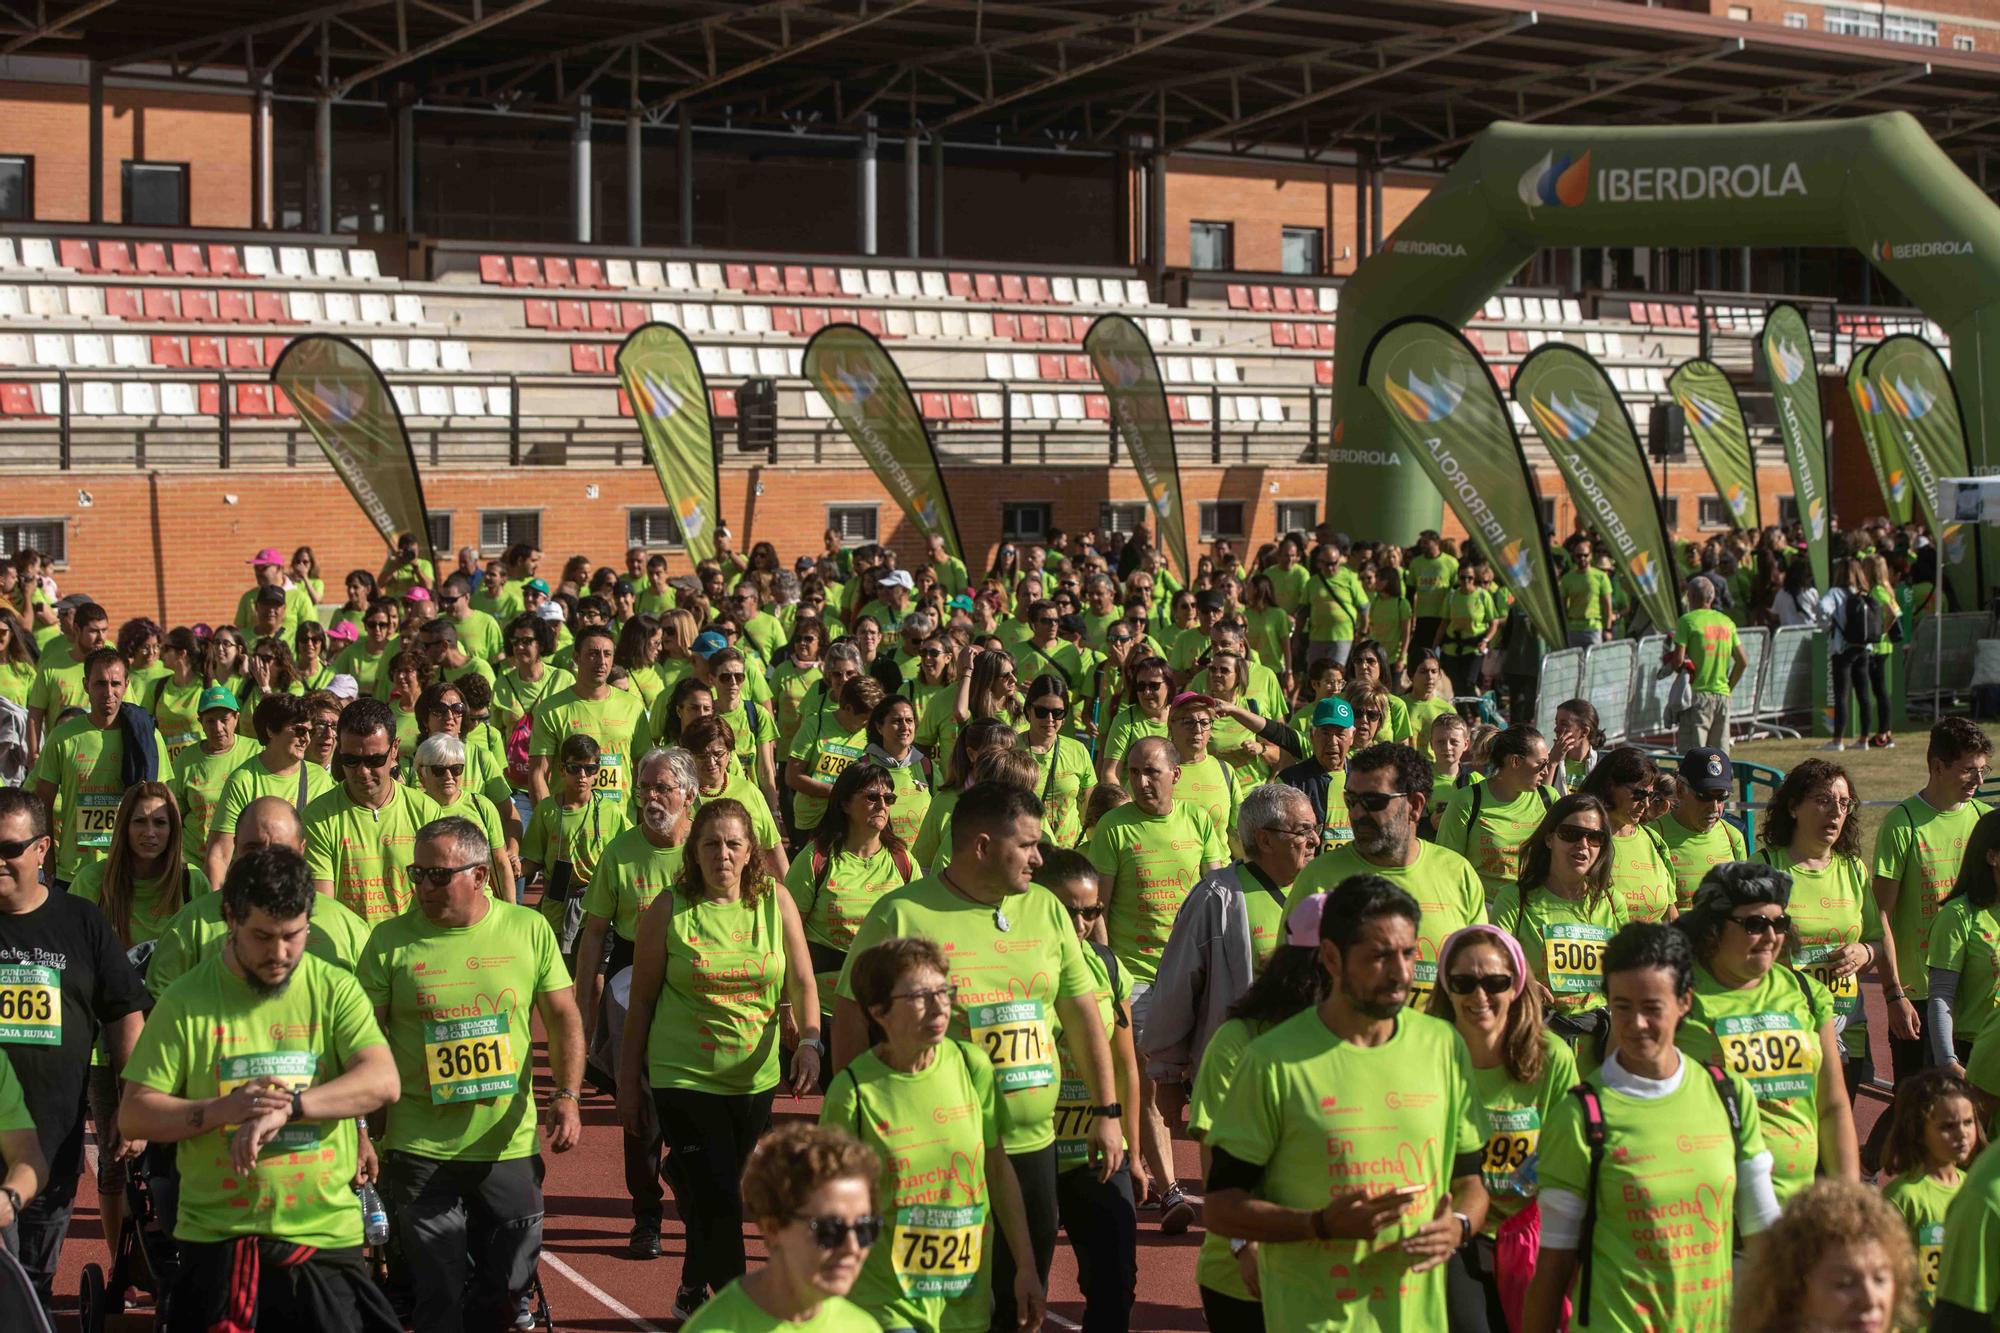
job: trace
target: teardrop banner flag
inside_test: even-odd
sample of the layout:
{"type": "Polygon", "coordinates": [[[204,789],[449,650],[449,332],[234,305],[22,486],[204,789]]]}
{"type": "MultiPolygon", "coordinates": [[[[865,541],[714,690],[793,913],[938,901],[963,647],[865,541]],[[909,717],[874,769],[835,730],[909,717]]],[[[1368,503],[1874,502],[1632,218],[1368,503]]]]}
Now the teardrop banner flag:
{"type": "Polygon", "coordinates": [[[1696,358],[1681,363],[1667,378],[1668,389],[1682,409],[1695,450],[1725,506],[1733,528],[1755,532],[1761,524],[1761,506],[1747,426],[1736,389],[1722,369],[1708,359],[1696,358]]]}
{"type": "Polygon", "coordinates": [[[1804,531],[1815,587],[1823,591],[1830,587],[1830,518],[1825,437],[1816,362],[1811,335],[1802,312],[1790,303],[1778,303],[1770,311],[1759,339],[1769,371],[1780,436],[1793,482],[1796,508],[1804,531]]]}
{"type": "Polygon", "coordinates": [[[694,346],[678,328],[665,323],[647,323],[631,333],[618,349],[615,364],[664,495],[672,511],[688,556],[696,563],[716,557],[716,534],[721,512],[719,464],[707,387],[694,346]]]}
{"type": "Polygon", "coordinates": [[[1857,350],[1850,361],[1846,379],[1849,400],[1855,412],[1860,433],[1885,504],[1884,514],[1895,524],[1902,525],[1911,521],[1914,505],[1912,478],[1906,451],[1898,433],[1882,418],[1887,407],[1865,377],[1865,361],[1876,345],[1872,344],[1857,350]]]}
{"type": "Polygon", "coordinates": [[[398,407],[378,367],[354,342],[334,335],[312,334],[293,340],[271,369],[271,382],[286,395],[367,518],[393,553],[405,534],[413,538],[433,570],[437,568],[415,456],[398,407]]]}
{"type": "Polygon", "coordinates": [[[1110,413],[1141,480],[1156,527],[1179,577],[1186,583],[1190,576],[1182,493],[1176,448],[1163,380],[1149,340],[1136,323],[1124,315],[1109,314],[1095,320],[1082,342],[1109,403],[1110,413]]]}
{"type": "Polygon", "coordinates": [[[1972,476],[1968,445],[1954,381],[1936,348],[1920,337],[1904,334],[1882,340],[1868,355],[1863,368],[1869,386],[1886,409],[1879,419],[1889,435],[1900,441],[1917,479],[1916,501],[1939,549],[1940,575],[1951,591],[1956,610],[1975,610],[1984,603],[1979,594],[1980,538],[1976,525],[1959,524],[1939,511],[1939,479],[1972,476]]]}
{"type": "Polygon", "coordinates": [[[1504,400],[1485,363],[1457,330],[1428,316],[1407,316],[1388,325],[1376,337],[1361,362],[1361,380],[1382,405],[1387,419],[1506,586],[1522,604],[1542,641],[1553,649],[1566,643],[1566,628],[1540,513],[1541,497],[1504,400]]]}
{"type": "Polygon", "coordinates": [[[804,372],[877,477],[924,537],[941,536],[951,556],[963,560],[964,554],[935,450],[916,400],[887,350],[869,332],[853,324],[830,324],[811,339],[804,354],[804,372]]]}
{"type": "Polygon", "coordinates": [[[1678,578],[1671,540],[1662,519],[1658,494],[1635,428],[1620,394],[1602,368],[1582,350],[1564,343],[1548,343],[1528,356],[1517,369],[1512,382],[1513,397],[1528,414],[1564,478],[1577,509],[1610,550],[1657,630],[1670,631],[1680,617],[1678,578]]]}

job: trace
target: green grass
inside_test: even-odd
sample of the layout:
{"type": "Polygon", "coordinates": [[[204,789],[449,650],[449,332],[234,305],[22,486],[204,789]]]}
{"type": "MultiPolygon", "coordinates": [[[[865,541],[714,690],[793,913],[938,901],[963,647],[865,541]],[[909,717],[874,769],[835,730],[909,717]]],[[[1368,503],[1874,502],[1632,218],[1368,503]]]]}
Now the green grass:
{"type": "Polygon", "coordinates": [[[1731,757],[1787,770],[1809,756],[1838,762],[1849,773],[1859,798],[1865,803],[1861,810],[1861,845],[1865,850],[1873,847],[1876,828],[1891,806],[1923,787],[1927,774],[1924,756],[1928,738],[1927,727],[1895,732],[1897,744],[1892,750],[1849,749],[1840,753],[1821,753],[1824,738],[1809,737],[1801,740],[1772,739],[1733,744],[1731,757]]]}

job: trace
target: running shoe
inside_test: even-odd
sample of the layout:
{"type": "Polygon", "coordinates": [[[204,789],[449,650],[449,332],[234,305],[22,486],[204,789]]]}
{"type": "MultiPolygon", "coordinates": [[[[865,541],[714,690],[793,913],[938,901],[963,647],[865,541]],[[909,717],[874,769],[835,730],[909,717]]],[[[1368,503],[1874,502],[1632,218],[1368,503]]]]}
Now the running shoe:
{"type": "Polygon", "coordinates": [[[693,1317],[708,1296],[705,1286],[698,1285],[693,1287],[683,1286],[678,1288],[670,1314],[670,1318],[678,1322],[685,1322],[693,1317]]]}
{"type": "Polygon", "coordinates": [[[632,1226],[628,1240],[628,1256],[637,1259],[657,1259],[661,1253],[661,1241],[658,1221],[642,1220],[632,1226]]]}
{"type": "Polygon", "coordinates": [[[1169,1187],[1161,1197],[1160,1206],[1162,1211],[1160,1230],[1163,1235],[1178,1235],[1187,1231],[1195,1216],[1195,1205],[1187,1196],[1179,1184],[1175,1183],[1169,1187]]]}
{"type": "Polygon", "coordinates": [[[1839,752],[1844,751],[1847,747],[1841,740],[1835,740],[1824,744],[1818,748],[1822,751],[1827,752],[1839,752]]]}
{"type": "Polygon", "coordinates": [[[536,1326],[536,1317],[531,1293],[524,1293],[518,1299],[512,1328],[522,1331],[531,1330],[536,1326]]]}

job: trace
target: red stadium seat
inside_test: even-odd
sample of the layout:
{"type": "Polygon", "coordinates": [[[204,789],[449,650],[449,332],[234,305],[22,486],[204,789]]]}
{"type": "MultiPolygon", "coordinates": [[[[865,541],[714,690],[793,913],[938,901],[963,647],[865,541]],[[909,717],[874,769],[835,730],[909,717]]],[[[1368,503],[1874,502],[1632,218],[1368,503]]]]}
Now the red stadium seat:
{"type": "Polygon", "coordinates": [[[1077,354],[1071,354],[1064,356],[1066,379],[1077,382],[1094,382],[1095,375],[1088,356],[1077,354]]]}
{"type": "Polygon", "coordinates": [[[952,392],[949,396],[950,415],[953,420],[964,421],[973,421],[979,419],[976,397],[972,392],[952,392]]]}
{"type": "Polygon", "coordinates": [[[1109,421],[1110,415],[1107,396],[1100,393],[1085,395],[1084,402],[1085,412],[1088,419],[1099,421],[1109,421]]]}
{"type": "Polygon", "coordinates": [[[577,287],[595,290],[607,289],[608,285],[601,261],[593,258],[579,258],[574,261],[574,280],[577,287]]]}
{"type": "Polygon", "coordinates": [[[1270,289],[1264,286],[1250,286],[1249,291],[1251,310],[1258,312],[1270,312],[1273,308],[1272,296],[1270,289]]]}
{"type": "MultiPolygon", "coordinates": [[[[137,270],[141,275],[156,276],[170,276],[174,271],[164,244],[159,242],[141,242],[135,248],[134,254],[137,270]]],[[[104,248],[101,244],[100,254],[104,248]]]]}
{"type": "Polygon", "coordinates": [[[788,265],[783,268],[783,290],[786,294],[797,295],[806,295],[812,292],[812,275],[807,267],[799,265],[788,265]]]}
{"type": "Polygon", "coordinates": [[[623,417],[631,417],[635,415],[629,396],[624,388],[620,387],[616,392],[619,414],[623,417]]]}
{"type": "Polygon", "coordinates": [[[1301,286],[1295,289],[1298,307],[1301,312],[1312,313],[1319,309],[1317,288],[1301,286]]]}
{"type": "Polygon", "coordinates": [[[580,343],[571,345],[570,354],[571,369],[573,373],[599,374],[604,371],[602,349],[600,345],[592,343],[580,343]]]}
{"type": "Polygon", "coordinates": [[[725,285],[732,290],[747,292],[753,290],[754,280],[749,264],[734,263],[724,265],[725,285]]]}
{"type": "Polygon", "coordinates": [[[829,322],[855,324],[859,323],[857,309],[848,307],[834,307],[829,310],[829,322]]]}
{"type": "Polygon", "coordinates": [[[879,338],[886,334],[886,325],[883,313],[880,309],[862,309],[857,312],[857,322],[865,330],[879,338]]]}
{"type": "Polygon", "coordinates": [[[230,369],[260,369],[264,367],[263,346],[260,338],[242,336],[229,336],[226,341],[227,358],[230,369]]]}
{"type": "Polygon", "coordinates": [[[130,275],[138,271],[129,244],[123,241],[107,240],[98,244],[99,271],[112,274],[130,275]]]}
{"type": "Polygon", "coordinates": [[[136,320],[143,317],[140,294],[137,288],[111,287],[105,290],[106,314],[112,318],[136,320]]]}
{"type": "Polygon", "coordinates": [[[810,337],[826,327],[830,321],[828,309],[815,306],[803,308],[801,312],[801,325],[800,332],[805,336],[810,337]]]}
{"type": "Polygon", "coordinates": [[[272,414],[270,396],[265,385],[252,383],[239,383],[232,386],[234,391],[233,414],[240,417],[266,417],[272,414]]]}
{"type": "Polygon", "coordinates": [[[641,328],[649,320],[649,308],[645,302],[626,301],[619,303],[622,327],[626,332],[641,328]]]}
{"type": "Polygon", "coordinates": [[[1189,418],[1186,398],[1182,395],[1169,395],[1168,402],[1170,419],[1177,423],[1186,422],[1189,418]]]}
{"type": "Polygon", "coordinates": [[[1043,342],[1048,340],[1046,321],[1041,314],[1024,314],[1019,316],[1020,340],[1026,342],[1043,342]]]}
{"type": "Polygon", "coordinates": [[[1019,274],[1000,274],[999,279],[1001,296],[1004,301],[1011,303],[1026,303],[1026,289],[1024,281],[1019,274]]]}
{"type": "Polygon", "coordinates": [[[100,271],[93,257],[91,246],[88,241],[63,239],[58,241],[59,262],[61,266],[85,273],[96,273],[100,271]]]}
{"type": "Polygon", "coordinates": [[[1059,342],[1069,342],[1075,337],[1080,337],[1081,333],[1073,333],[1074,321],[1071,316],[1051,313],[1045,316],[1048,341],[1059,342]]]}
{"type": "Polygon", "coordinates": [[[232,324],[244,324],[252,322],[249,293],[239,289],[224,289],[217,293],[217,322],[232,324]]]}
{"type": "Polygon", "coordinates": [[[286,416],[294,416],[298,415],[295,405],[282,387],[273,385],[271,391],[271,400],[272,410],[275,415],[286,416]]]}
{"type": "Polygon", "coordinates": [[[1504,390],[1509,387],[1517,369],[1516,363],[1495,363],[1491,368],[1498,387],[1504,390]]]}
{"type": "Polygon", "coordinates": [[[191,352],[184,351],[181,338],[171,336],[154,336],[150,338],[149,359],[154,365],[171,368],[179,368],[189,364],[215,366],[221,366],[221,349],[216,338],[198,334],[191,342],[191,352]],[[201,360],[205,356],[214,358],[207,361],[201,360]],[[193,342],[207,346],[192,346],[193,342]]]}
{"type": "Polygon", "coordinates": [[[265,335],[262,340],[265,364],[275,366],[286,348],[294,341],[289,335],[265,335]]]}
{"type": "Polygon", "coordinates": [[[1027,300],[1034,304],[1051,304],[1053,300],[1050,284],[1047,277],[1039,275],[1031,275],[1026,278],[1026,288],[1027,300]]]}
{"type": "Polygon", "coordinates": [[[1000,299],[1001,291],[1000,281],[995,275],[987,273],[974,274],[974,286],[976,297],[981,302],[992,302],[1000,299]]]}
{"type": "Polygon", "coordinates": [[[1014,315],[1003,313],[997,313],[993,315],[994,336],[1000,339],[1015,340],[1020,336],[1018,322],[1014,315]]]}
{"type": "Polygon", "coordinates": [[[784,279],[779,266],[771,264],[758,264],[753,266],[752,272],[756,291],[765,294],[782,294],[785,289],[784,279]]]}
{"type": "Polygon", "coordinates": [[[581,330],[589,327],[589,316],[584,302],[574,299],[560,299],[555,302],[558,328],[566,330],[581,330]]]}
{"type": "Polygon", "coordinates": [[[1270,326],[1271,340],[1275,346],[1288,348],[1294,346],[1292,326],[1288,323],[1274,322],[1270,326]]]}
{"type": "Polygon", "coordinates": [[[713,416],[718,419],[733,420],[738,416],[737,398],[736,391],[732,389],[712,389],[710,393],[713,416]]]}
{"type": "Polygon", "coordinates": [[[925,391],[918,395],[921,415],[927,421],[936,423],[947,421],[949,417],[949,400],[946,394],[942,392],[925,391]]]}
{"type": "Polygon", "coordinates": [[[506,256],[487,254],[482,254],[479,258],[479,269],[482,282],[502,286],[511,286],[515,285],[508,268],[506,256]]]}
{"type": "Polygon", "coordinates": [[[1044,353],[1038,356],[1039,375],[1041,379],[1059,381],[1066,378],[1064,359],[1060,354],[1044,353]]]}
{"type": "Polygon", "coordinates": [[[1507,335],[1508,350],[1515,354],[1526,354],[1529,350],[1525,332],[1520,330],[1508,330],[1507,335]]]}
{"type": "Polygon", "coordinates": [[[544,281],[547,286],[558,289],[569,289],[578,286],[569,258],[558,256],[545,257],[542,263],[544,281]]]}
{"type": "Polygon", "coordinates": [[[217,310],[215,293],[205,289],[185,289],[180,293],[183,318],[189,322],[198,323],[212,323],[217,321],[217,310]]]}
{"type": "Polygon", "coordinates": [[[801,328],[800,311],[798,307],[782,306],[773,306],[771,310],[772,330],[777,333],[795,335],[799,333],[801,328]]]}
{"type": "Polygon", "coordinates": [[[1273,308],[1277,311],[1284,313],[1294,313],[1298,310],[1293,289],[1286,287],[1277,287],[1271,292],[1273,308]]]}
{"type": "Polygon", "coordinates": [[[1661,303],[1653,302],[1645,302],[1644,306],[1646,322],[1656,326],[1664,325],[1666,321],[1664,307],[1661,303]]]}
{"type": "Polygon", "coordinates": [[[1329,387],[1333,381],[1332,361],[1321,360],[1315,362],[1315,378],[1318,384],[1329,387]]]}
{"type": "Polygon", "coordinates": [[[197,409],[199,414],[206,416],[219,416],[221,411],[221,384],[211,381],[205,381],[197,385],[197,409]]]}
{"type": "Polygon", "coordinates": [[[15,417],[27,417],[40,415],[33,386],[26,384],[10,383],[0,385],[0,415],[15,417]]]}
{"type": "Polygon", "coordinates": [[[513,285],[539,287],[544,285],[543,276],[540,260],[536,256],[516,255],[509,258],[509,265],[513,278],[513,285]]]}
{"type": "Polygon", "coordinates": [[[149,288],[143,291],[144,318],[151,320],[177,320],[181,318],[181,312],[178,292],[171,289],[149,288]]]}
{"type": "Polygon", "coordinates": [[[1316,326],[1310,323],[1300,322],[1293,325],[1294,344],[1301,349],[1314,348],[1317,344],[1316,326]]]}
{"type": "Polygon", "coordinates": [[[837,270],[830,267],[817,266],[811,269],[811,289],[813,294],[823,296],[838,296],[841,291],[837,270]]]}
{"type": "Polygon", "coordinates": [[[1250,299],[1247,286],[1239,284],[1231,284],[1226,287],[1227,303],[1229,308],[1235,310],[1248,310],[1250,306],[1250,299]]]}
{"type": "Polygon", "coordinates": [[[1316,326],[1318,347],[1322,350],[1334,350],[1337,326],[1331,323],[1322,323],[1316,326]]]}
{"type": "Polygon", "coordinates": [[[281,292],[260,289],[253,292],[253,305],[255,322],[267,324],[287,324],[292,322],[281,292]]]}
{"type": "Polygon", "coordinates": [[[974,298],[974,285],[972,275],[959,271],[953,271],[946,274],[947,289],[953,297],[969,300],[974,298]]]}
{"type": "Polygon", "coordinates": [[[1468,327],[1462,331],[1467,341],[1472,347],[1483,355],[1491,355],[1483,335],[1479,330],[1468,327]]]}
{"type": "Polygon", "coordinates": [[[208,247],[209,269],[212,274],[219,277],[239,278],[244,276],[241,266],[239,253],[236,247],[232,245],[213,244],[208,247]]]}
{"type": "Polygon", "coordinates": [[[605,301],[587,302],[589,325],[593,331],[614,332],[619,330],[621,317],[619,307],[615,302],[605,301]]]}
{"type": "Polygon", "coordinates": [[[524,319],[527,327],[535,329],[552,329],[556,327],[555,305],[551,300],[540,298],[528,298],[523,301],[524,319]]]}

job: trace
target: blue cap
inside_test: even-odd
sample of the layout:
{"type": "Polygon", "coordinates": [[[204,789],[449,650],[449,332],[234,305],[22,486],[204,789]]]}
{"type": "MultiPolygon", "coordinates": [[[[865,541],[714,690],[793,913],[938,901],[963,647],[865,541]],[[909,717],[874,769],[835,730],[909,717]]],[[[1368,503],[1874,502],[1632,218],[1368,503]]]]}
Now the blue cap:
{"type": "Polygon", "coordinates": [[[1342,697],[1335,696],[1320,700],[1315,704],[1311,720],[1313,727],[1332,726],[1352,729],[1354,723],[1354,714],[1350,703],[1342,697]]]}
{"type": "Polygon", "coordinates": [[[229,688],[219,685],[209,685],[199,696],[197,712],[198,716],[212,709],[221,708],[233,712],[240,712],[240,704],[236,696],[229,688]]]}
{"type": "Polygon", "coordinates": [[[711,630],[700,633],[690,646],[690,651],[704,660],[728,646],[728,642],[721,634],[711,630]]]}

